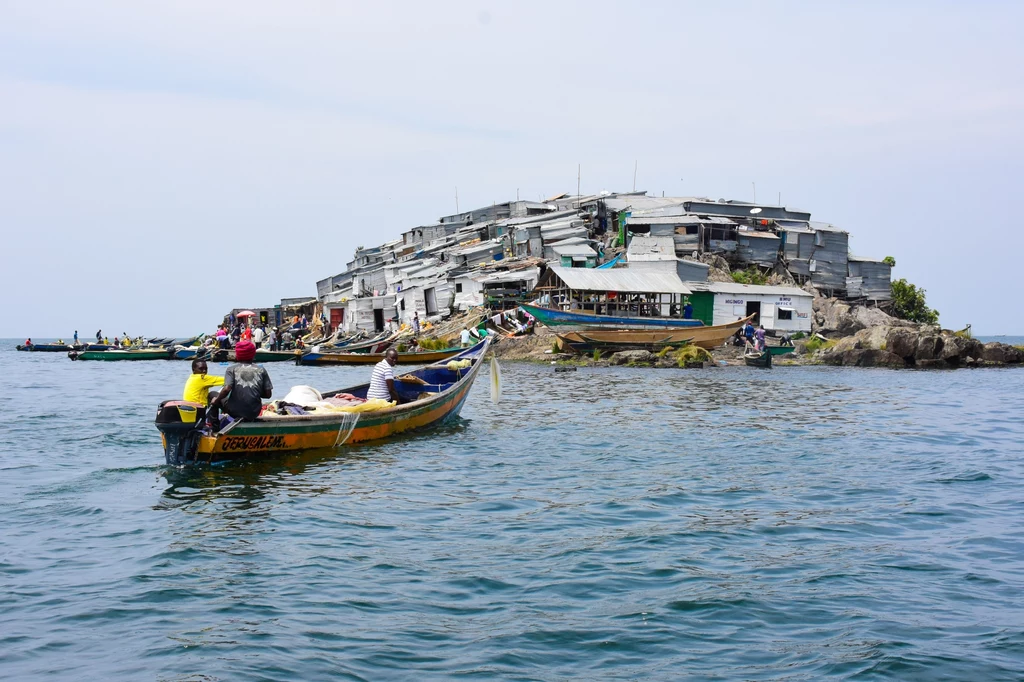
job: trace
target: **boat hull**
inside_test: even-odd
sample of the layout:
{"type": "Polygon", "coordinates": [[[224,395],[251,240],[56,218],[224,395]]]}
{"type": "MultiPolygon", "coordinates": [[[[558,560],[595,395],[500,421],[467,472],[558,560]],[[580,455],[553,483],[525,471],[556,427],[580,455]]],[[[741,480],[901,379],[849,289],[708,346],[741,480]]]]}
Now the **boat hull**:
{"type": "Polygon", "coordinates": [[[591,314],[577,311],[566,311],[539,307],[522,303],[521,308],[547,327],[564,327],[567,331],[574,330],[620,329],[625,328],[635,329],[698,328],[704,326],[702,321],[695,319],[663,318],[653,317],[629,317],[591,314]]]}
{"type": "Polygon", "coordinates": [[[750,354],[744,355],[744,359],[747,366],[762,368],[772,368],[772,354],[769,352],[761,352],[756,354],[750,354]]]}
{"type": "MultiPolygon", "coordinates": [[[[174,466],[221,462],[310,449],[329,448],[383,439],[399,434],[439,426],[457,417],[472,387],[490,343],[488,339],[459,354],[460,358],[473,359],[473,365],[464,372],[446,370],[443,365],[417,370],[413,374],[430,371],[450,373],[455,382],[439,393],[406,404],[371,412],[336,413],[324,416],[312,415],[258,420],[251,422],[235,422],[217,435],[196,433],[194,451],[190,452],[174,447],[185,436],[179,424],[169,428],[160,428],[167,464],[174,466]]],[[[334,393],[366,390],[364,385],[334,393]]]]}
{"type": "MultiPolygon", "coordinates": [[[[376,364],[384,358],[384,353],[311,353],[303,354],[295,360],[297,364],[310,366],[331,365],[376,364]]],[[[399,353],[398,364],[426,364],[443,360],[450,358],[461,353],[465,349],[459,348],[450,348],[437,351],[432,351],[412,353],[399,353]]]]}
{"type": "Polygon", "coordinates": [[[557,334],[563,346],[578,352],[587,352],[597,349],[608,349],[621,350],[643,348],[659,348],[667,346],[680,346],[688,343],[710,350],[721,346],[750,320],[750,317],[722,325],[693,327],[677,330],[621,329],[569,331],[557,334]]]}
{"type": "Polygon", "coordinates": [[[155,350],[140,350],[136,351],[126,350],[89,351],[73,352],[69,353],[70,358],[76,360],[128,361],[159,360],[171,359],[171,353],[166,349],[157,349],[155,350]]]}
{"type": "Polygon", "coordinates": [[[15,350],[26,352],[66,352],[83,348],[83,345],[74,346],[70,345],[52,344],[33,344],[29,346],[23,345],[17,345],[15,350]]]}

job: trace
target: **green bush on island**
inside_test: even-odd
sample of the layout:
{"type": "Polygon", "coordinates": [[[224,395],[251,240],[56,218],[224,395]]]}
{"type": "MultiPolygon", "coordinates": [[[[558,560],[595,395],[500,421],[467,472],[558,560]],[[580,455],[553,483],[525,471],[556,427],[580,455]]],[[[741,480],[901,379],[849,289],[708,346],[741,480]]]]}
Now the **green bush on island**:
{"type": "Polygon", "coordinates": [[[927,324],[937,324],[939,319],[939,311],[927,307],[925,294],[925,290],[914,285],[901,278],[891,282],[892,304],[892,315],[900,319],[927,324]]]}
{"type": "Polygon", "coordinates": [[[767,282],[767,276],[756,267],[752,265],[745,270],[738,270],[731,273],[732,278],[736,283],[752,285],[765,285],[767,282]]]}
{"type": "Polygon", "coordinates": [[[601,353],[600,349],[595,349],[594,348],[592,357],[595,362],[600,360],[601,358],[601,353]]]}
{"type": "Polygon", "coordinates": [[[808,353],[813,353],[819,350],[832,348],[836,344],[836,340],[830,340],[824,339],[818,336],[814,336],[809,339],[805,345],[805,348],[808,353]]]}
{"type": "Polygon", "coordinates": [[[686,367],[688,363],[695,362],[708,362],[712,360],[711,352],[699,346],[689,345],[680,349],[675,356],[678,367],[686,367]]]}

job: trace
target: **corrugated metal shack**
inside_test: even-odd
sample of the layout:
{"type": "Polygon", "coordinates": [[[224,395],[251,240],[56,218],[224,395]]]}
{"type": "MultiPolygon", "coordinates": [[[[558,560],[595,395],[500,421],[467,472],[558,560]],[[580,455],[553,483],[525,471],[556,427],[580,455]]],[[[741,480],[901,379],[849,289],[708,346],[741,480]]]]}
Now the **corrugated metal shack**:
{"type": "Polygon", "coordinates": [[[682,281],[707,281],[710,267],[703,263],[680,259],[676,254],[674,236],[655,236],[635,235],[631,238],[627,251],[628,267],[640,271],[665,272],[674,274],[682,281]]]}
{"type": "Polygon", "coordinates": [[[851,257],[849,259],[849,275],[846,286],[848,299],[860,298],[876,302],[891,300],[891,266],[883,261],[851,257]]]}

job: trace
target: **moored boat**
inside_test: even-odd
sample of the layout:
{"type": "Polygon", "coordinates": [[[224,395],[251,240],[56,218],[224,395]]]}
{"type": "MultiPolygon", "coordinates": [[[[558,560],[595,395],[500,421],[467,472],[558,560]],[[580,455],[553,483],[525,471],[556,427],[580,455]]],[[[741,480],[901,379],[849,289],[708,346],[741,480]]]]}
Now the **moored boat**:
{"type": "MultiPolygon", "coordinates": [[[[334,448],[350,444],[381,439],[400,433],[439,425],[457,417],[479,371],[490,342],[489,338],[459,353],[455,359],[470,361],[467,368],[450,368],[448,363],[438,363],[410,372],[419,382],[395,381],[399,394],[410,402],[371,411],[333,412],[325,415],[305,414],[263,417],[253,421],[235,421],[216,434],[203,430],[203,408],[197,404],[180,401],[166,401],[158,410],[156,425],[161,434],[167,464],[173,466],[220,462],[262,455],[318,448],[334,448]]],[[[342,393],[365,399],[369,384],[323,393],[324,399],[342,393]]]]}
{"type": "Polygon", "coordinates": [[[72,351],[68,353],[69,358],[73,360],[131,361],[171,359],[171,351],[165,348],[150,349],[129,350],[81,351],[72,351]]]}
{"type": "Polygon", "coordinates": [[[563,327],[567,330],[616,330],[626,328],[633,329],[698,328],[704,326],[702,320],[665,317],[635,317],[593,314],[574,310],[564,310],[540,307],[529,304],[521,304],[521,308],[543,324],[550,327],[563,327]]]}
{"type": "Polygon", "coordinates": [[[779,356],[794,352],[795,348],[792,346],[767,346],[766,350],[773,356],[779,356]]]}
{"type": "Polygon", "coordinates": [[[772,353],[764,351],[760,351],[758,352],[751,352],[744,355],[745,364],[752,367],[767,368],[772,368],[772,353]]]}
{"type": "Polygon", "coordinates": [[[20,344],[16,346],[16,350],[27,352],[66,352],[83,348],[82,344],[77,345],[65,344],[34,344],[28,345],[20,344]]]}
{"type": "MultiPolygon", "coordinates": [[[[236,358],[233,349],[210,348],[179,348],[171,352],[173,358],[183,360],[202,359],[214,362],[235,362],[236,358]]],[[[260,363],[277,362],[294,360],[302,352],[297,350],[283,351],[275,351],[267,349],[257,348],[253,362],[260,363]]]]}
{"type": "MultiPolygon", "coordinates": [[[[317,352],[312,351],[296,357],[296,364],[305,366],[328,365],[375,364],[384,358],[384,352],[364,352],[360,353],[352,352],[335,353],[317,352]]],[[[425,364],[447,359],[459,354],[463,349],[459,347],[428,351],[404,352],[399,353],[398,364],[425,364]]]]}
{"type": "Polygon", "coordinates": [[[680,346],[687,343],[711,350],[720,346],[746,324],[753,316],[720,325],[689,327],[677,330],[663,329],[659,330],[630,328],[626,329],[592,329],[559,333],[558,337],[564,346],[578,352],[588,352],[595,349],[613,349],[617,350],[662,348],[666,346],[680,346]]]}

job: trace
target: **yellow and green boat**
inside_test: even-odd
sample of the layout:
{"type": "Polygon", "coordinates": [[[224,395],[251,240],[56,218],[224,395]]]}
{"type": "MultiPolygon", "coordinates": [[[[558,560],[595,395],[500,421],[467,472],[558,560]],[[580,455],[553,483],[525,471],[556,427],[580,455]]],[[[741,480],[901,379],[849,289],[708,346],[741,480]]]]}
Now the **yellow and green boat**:
{"type": "MultiPolygon", "coordinates": [[[[383,439],[401,433],[433,427],[451,420],[458,415],[478,373],[491,341],[490,337],[454,357],[451,361],[426,366],[409,373],[419,381],[396,381],[400,397],[409,401],[391,407],[370,411],[335,412],[323,415],[309,414],[262,417],[253,421],[235,421],[215,434],[204,429],[204,407],[182,401],[165,401],[158,409],[156,425],[161,434],[166,463],[170,466],[211,464],[266,455],[322,448],[335,448],[350,444],[383,439]]],[[[349,394],[365,399],[369,383],[322,394],[325,398],[340,394],[349,394]]]]}

